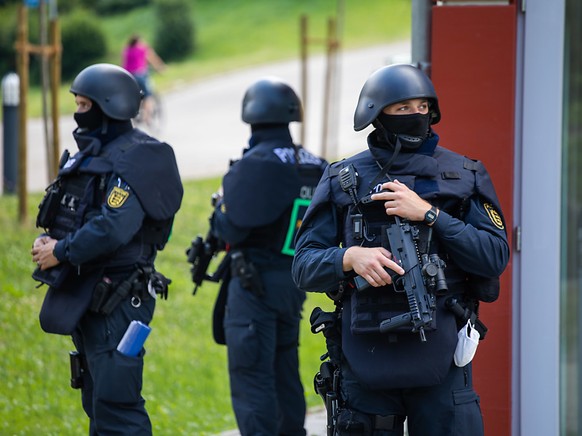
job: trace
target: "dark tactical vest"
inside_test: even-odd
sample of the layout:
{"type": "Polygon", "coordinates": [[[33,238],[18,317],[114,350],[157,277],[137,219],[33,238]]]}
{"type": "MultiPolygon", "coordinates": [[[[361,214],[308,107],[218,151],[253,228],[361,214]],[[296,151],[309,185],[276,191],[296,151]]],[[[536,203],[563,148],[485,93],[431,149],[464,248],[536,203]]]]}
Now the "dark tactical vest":
{"type": "MultiPolygon", "coordinates": [[[[411,334],[411,328],[406,326],[387,333],[378,333],[379,322],[410,310],[404,294],[396,292],[391,285],[380,288],[370,288],[360,292],[349,292],[344,296],[342,322],[342,348],[345,357],[359,379],[371,389],[384,389],[434,385],[440,383],[449,371],[457,339],[457,325],[453,314],[444,307],[445,298],[437,297],[433,324],[426,330],[427,341],[421,343],[418,334],[411,334]]],[[[464,205],[472,195],[479,194],[499,208],[497,198],[483,166],[479,163],[437,146],[432,157],[422,156],[418,159],[407,156],[408,162],[390,171],[391,178],[396,178],[434,205],[455,217],[462,218],[464,205]],[[428,176],[423,168],[423,159],[437,159],[439,172],[428,176]],[[413,176],[409,174],[424,174],[424,177],[413,176]]],[[[342,245],[346,247],[357,245],[368,247],[383,246],[390,250],[384,235],[387,221],[383,205],[372,202],[356,208],[353,196],[341,189],[337,176],[340,170],[352,164],[359,175],[359,180],[356,197],[360,199],[366,197],[374,187],[367,185],[377,176],[380,166],[367,150],[351,158],[334,165],[330,170],[329,191],[323,190],[316,192],[315,205],[330,197],[338,209],[343,238],[342,245]],[[361,236],[354,231],[359,226],[353,222],[362,219],[363,231],[361,236]]],[[[419,229],[420,236],[418,242],[419,253],[437,253],[446,263],[445,273],[450,293],[463,294],[467,288],[467,274],[460,270],[446,252],[442,251],[434,238],[428,247],[428,227],[421,223],[414,223],[419,229]]],[[[387,181],[384,177],[379,183],[387,181]]]]}
{"type": "Polygon", "coordinates": [[[81,152],[64,162],[55,181],[49,188],[39,208],[36,226],[46,229],[48,234],[55,239],[61,239],[68,233],[75,231],[94,216],[100,214],[109,180],[115,173],[128,183],[139,198],[147,216],[139,233],[131,242],[116,252],[114,257],[109,256],[99,261],[109,266],[130,265],[136,262],[148,250],[143,247],[151,244],[157,249],[163,249],[168,239],[171,230],[174,214],[178,210],[183,192],[177,169],[170,166],[162,166],[157,170],[150,168],[170,157],[169,163],[175,162],[172,151],[166,144],[162,144],[138,130],[134,130],[106,144],[97,156],[88,156],[81,152]],[[155,178],[156,171],[163,178],[155,178]]]}
{"type": "Polygon", "coordinates": [[[94,216],[101,213],[109,180],[114,175],[119,176],[129,184],[146,212],[146,217],[140,230],[129,243],[121,247],[112,254],[84,265],[72,266],[65,262],[42,273],[50,276],[46,282],[49,286],[40,315],[41,327],[49,333],[70,334],[87,308],[95,285],[105,267],[132,267],[141,259],[148,258],[153,261],[155,250],[163,249],[170,234],[174,216],[180,206],[183,190],[173,152],[170,146],[159,142],[138,130],[133,130],[102,146],[97,139],[88,137],[75,137],[86,146],[71,158],[62,160],[57,179],[47,188],[47,192],[39,207],[36,226],[44,228],[52,238],[61,239],[68,233],[75,231],[94,216]]]}
{"type": "MultiPolygon", "coordinates": [[[[232,163],[229,172],[223,177],[224,203],[229,220],[235,225],[244,229],[250,229],[249,235],[242,242],[231,248],[231,253],[235,250],[243,250],[245,258],[259,268],[283,268],[289,271],[295,249],[295,237],[314,192],[325,167],[326,162],[299,147],[295,147],[287,141],[264,141],[245,151],[242,159],[232,163]]],[[[224,329],[224,318],[230,272],[222,282],[213,313],[213,337],[218,344],[226,344],[224,329]]]]}
{"type": "Polygon", "coordinates": [[[242,159],[233,164],[223,181],[224,201],[229,218],[235,226],[252,229],[248,238],[234,248],[244,249],[249,248],[267,249],[293,257],[295,236],[324,169],[324,161],[301,148],[294,151],[293,147],[277,147],[277,142],[266,142],[259,144],[247,151],[242,159]]]}

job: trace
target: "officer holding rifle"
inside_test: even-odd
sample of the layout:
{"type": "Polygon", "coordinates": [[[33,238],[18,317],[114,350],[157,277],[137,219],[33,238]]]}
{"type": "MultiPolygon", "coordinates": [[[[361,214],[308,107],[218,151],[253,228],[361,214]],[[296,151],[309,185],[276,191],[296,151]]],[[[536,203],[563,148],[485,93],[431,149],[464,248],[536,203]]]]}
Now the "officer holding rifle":
{"type": "Polygon", "coordinates": [[[490,178],[482,163],[462,156],[439,145],[439,137],[432,128],[441,118],[437,95],[429,78],[420,70],[410,65],[394,65],[380,68],[368,78],[361,91],[354,118],[354,129],[359,132],[371,124],[376,128],[367,137],[367,150],[327,167],[298,233],[292,274],[297,285],[307,292],[327,292],[336,302],[338,309],[332,316],[319,310],[312,315],[312,326],[326,335],[332,370],[322,375],[335,378],[328,386],[333,392],[333,410],[328,409],[328,434],[403,435],[405,419],[411,436],[442,435],[484,435],[478,396],[472,386],[470,357],[462,350],[459,330],[474,336],[471,327],[484,337],[485,327],[476,317],[478,301],[495,301],[499,291],[499,276],[507,265],[510,253],[499,202],[490,178]]]}

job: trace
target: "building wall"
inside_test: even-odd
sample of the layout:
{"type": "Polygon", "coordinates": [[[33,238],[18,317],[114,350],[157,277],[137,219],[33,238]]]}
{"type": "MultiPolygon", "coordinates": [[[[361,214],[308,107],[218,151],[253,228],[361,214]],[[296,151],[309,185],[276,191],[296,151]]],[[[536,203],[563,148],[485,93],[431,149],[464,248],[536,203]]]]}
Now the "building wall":
{"type": "Polygon", "coordinates": [[[562,164],[562,147],[564,71],[565,0],[528,0],[520,17],[520,31],[522,35],[521,72],[517,78],[522,97],[519,126],[516,148],[521,154],[518,204],[522,239],[522,250],[515,258],[516,292],[518,292],[513,311],[518,318],[515,333],[516,357],[514,361],[515,387],[514,401],[520,406],[515,413],[517,435],[561,435],[559,421],[560,395],[559,383],[560,273],[561,256],[562,164]]]}
{"type": "MultiPolygon", "coordinates": [[[[435,128],[441,137],[441,144],[469,157],[483,161],[492,178],[502,205],[510,242],[513,246],[514,170],[515,90],[516,60],[516,5],[491,5],[471,6],[445,5],[432,7],[431,75],[439,95],[439,103],[443,115],[442,120],[435,128]]],[[[489,328],[487,339],[481,342],[474,363],[474,382],[480,397],[487,435],[511,435],[511,366],[512,344],[512,265],[511,261],[501,279],[501,295],[495,303],[481,305],[481,318],[489,328]]]]}
{"type": "Polygon", "coordinates": [[[444,0],[436,3],[432,10],[431,55],[433,80],[438,91],[443,117],[442,123],[436,126],[443,145],[483,161],[491,174],[501,201],[512,246],[512,260],[502,278],[502,294],[496,303],[482,305],[482,319],[491,328],[487,338],[480,346],[475,360],[475,385],[481,397],[487,435],[521,435],[528,436],[569,434],[560,423],[560,399],[566,402],[560,389],[560,267],[563,253],[562,240],[568,241],[570,236],[561,232],[561,214],[568,202],[562,193],[562,174],[565,13],[565,0],[509,0],[504,4],[482,1],[453,2],[444,0]]]}

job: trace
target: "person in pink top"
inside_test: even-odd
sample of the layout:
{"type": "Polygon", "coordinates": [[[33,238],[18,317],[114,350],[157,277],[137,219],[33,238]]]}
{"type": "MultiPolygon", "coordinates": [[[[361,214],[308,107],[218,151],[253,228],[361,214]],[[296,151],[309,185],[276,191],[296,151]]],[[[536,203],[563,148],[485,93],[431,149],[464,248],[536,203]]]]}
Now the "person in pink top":
{"type": "Polygon", "coordinates": [[[124,48],[122,56],[122,66],[135,77],[143,92],[142,109],[142,116],[145,122],[149,123],[153,109],[152,89],[149,71],[150,66],[158,72],[162,72],[166,66],[162,59],[158,55],[153,48],[148,45],[139,35],[132,35],[127,44],[124,48]]]}

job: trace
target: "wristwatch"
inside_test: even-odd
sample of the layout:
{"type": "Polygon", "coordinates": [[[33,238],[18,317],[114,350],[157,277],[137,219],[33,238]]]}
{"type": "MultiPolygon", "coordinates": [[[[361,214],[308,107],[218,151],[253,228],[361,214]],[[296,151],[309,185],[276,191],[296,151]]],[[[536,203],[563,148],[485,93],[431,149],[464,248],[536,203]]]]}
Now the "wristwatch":
{"type": "Polygon", "coordinates": [[[424,223],[430,226],[437,220],[437,208],[433,205],[425,214],[424,219],[424,223]]]}

